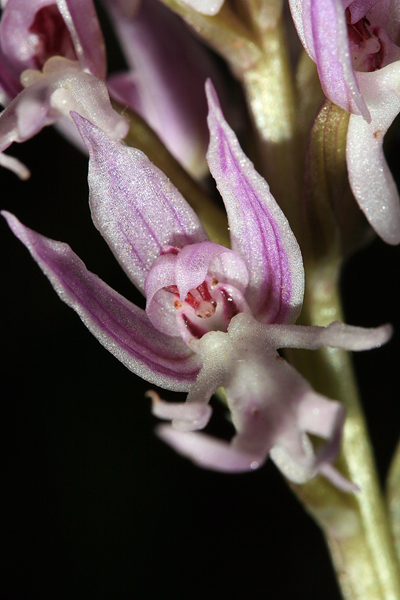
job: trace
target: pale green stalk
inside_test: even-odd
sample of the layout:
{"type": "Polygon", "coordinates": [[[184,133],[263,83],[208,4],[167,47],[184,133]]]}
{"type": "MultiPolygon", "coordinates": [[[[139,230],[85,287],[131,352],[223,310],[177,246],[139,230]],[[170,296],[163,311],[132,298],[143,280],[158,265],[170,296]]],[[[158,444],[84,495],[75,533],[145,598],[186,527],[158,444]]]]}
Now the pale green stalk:
{"type": "Polygon", "coordinates": [[[242,82],[258,140],[262,170],[276,199],[293,225],[295,234],[298,221],[298,204],[295,200],[299,197],[301,165],[299,163],[297,149],[298,137],[295,89],[288,56],[281,0],[262,0],[240,1],[233,7],[226,1],[216,17],[207,17],[198,13],[177,0],[161,0],[170,8],[177,13],[226,60],[235,76],[242,82]]]}
{"type": "Polygon", "coordinates": [[[387,497],[394,541],[396,551],[398,560],[400,563],[400,442],[399,442],[394,454],[387,481],[387,497]]]}
{"type": "MultiPolygon", "coordinates": [[[[379,486],[370,442],[362,409],[359,401],[350,353],[340,350],[326,348],[315,352],[291,351],[290,360],[309,380],[318,392],[341,401],[345,404],[347,413],[342,445],[342,451],[338,464],[341,471],[361,487],[361,491],[353,495],[341,493],[320,477],[302,486],[291,487],[321,527],[326,538],[345,600],[398,600],[400,596],[400,575],[386,509],[379,486]]],[[[307,273],[307,286],[301,323],[309,325],[327,325],[333,320],[343,320],[338,289],[338,269],[326,266],[307,273]]]]}
{"type": "Polygon", "coordinates": [[[299,233],[296,225],[299,221],[299,199],[301,166],[298,159],[298,137],[295,89],[285,42],[285,33],[282,20],[279,20],[275,27],[264,32],[262,38],[262,55],[252,66],[241,73],[241,78],[257,134],[259,144],[260,160],[262,170],[274,196],[290,221],[296,235],[299,233]]]}

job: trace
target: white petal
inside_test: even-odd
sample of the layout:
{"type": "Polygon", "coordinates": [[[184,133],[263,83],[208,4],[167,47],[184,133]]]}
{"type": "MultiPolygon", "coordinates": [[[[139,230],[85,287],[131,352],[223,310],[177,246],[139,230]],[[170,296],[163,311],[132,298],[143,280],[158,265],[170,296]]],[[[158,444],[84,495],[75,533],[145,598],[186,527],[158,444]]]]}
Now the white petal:
{"type": "Polygon", "coordinates": [[[265,457],[250,454],[233,447],[229,443],[198,432],[183,432],[175,430],[170,426],[164,425],[157,428],[156,433],[163,441],[167,443],[179,453],[188,458],[198,465],[205,468],[217,471],[228,472],[243,472],[257,469],[265,461],[265,457]]]}
{"type": "Polygon", "coordinates": [[[355,115],[350,116],[347,138],[347,146],[346,153],[350,184],[354,195],[370,224],[384,241],[391,244],[400,244],[400,213],[399,196],[397,188],[384,156],[382,145],[384,136],[394,119],[400,111],[400,60],[377,71],[370,73],[357,73],[357,79],[361,90],[371,114],[372,121],[369,125],[362,117],[355,115]]]}

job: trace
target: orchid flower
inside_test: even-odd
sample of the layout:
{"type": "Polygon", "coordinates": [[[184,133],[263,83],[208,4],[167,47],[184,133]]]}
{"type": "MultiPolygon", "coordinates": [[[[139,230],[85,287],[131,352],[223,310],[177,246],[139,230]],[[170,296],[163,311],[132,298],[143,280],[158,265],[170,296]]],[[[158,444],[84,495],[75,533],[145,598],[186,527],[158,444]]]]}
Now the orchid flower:
{"type": "Polygon", "coordinates": [[[0,116],[0,164],[14,171],[23,179],[29,177],[29,170],[14,158],[2,153],[14,142],[23,142],[37,134],[44,126],[67,120],[71,123],[69,112],[74,110],[90,120],[116,139],[124,138],[128,130],[128,123],[112,109],[105,83],[106,65],[104,42],[93,4],[91,0],[9,0],[5,5],[0,24],[0,101],[7,107],[0,116]]]}
{"type": "Polygon", "coordinates": [[[76,113],[74,119],[89,151],[89,175],[90,201],[93,221],[131,281],[147,296],[146,311],[142,310],[118,294],[87,269],[67,245],[44,237],[24,226],[8,213],[3,213],[15,235],[25,244],[63,301],[74,308],[89,329],[107,349],[132,371],[150,382],[165,388],[189,392],[186,403],[167,403],[152,392],[154,415],[173,422],[158,429],[159,437],[201,466],[222,471],[237,472],[256,469],[270,456],[289,480],[301,483],[320,473],[346,491],[357,489],[331,465],[338,451],[344,417],[343,406],[316,393],[302,376],[278,354],[277,349],[289,347],[315,349],[324,345],[353,350],[361,350],[379,346],[390,338],[391,328],[386,326],[370,330],[334,323],[327,327],[304,327],[293,325],[301,309],[304,291],[304,273],[300,249],[285,217],[270,192],[268,186],[241,149],[235,135],[224,119],[214,90],[208,81],[210,144],[207,157],[210,169],[225,203],[229,221],[232,250],[210,241],[196,215],[173,185],[140,151],[110,139],[105,133],[76,113]],[[221,385],[225,388],[229,408],[236,433],[230,444],[195,431],[204,428],[211,416],[210,397],[221,385]],[[316,453],[307,433],[321,437],[326,442],[316,453]]]}
{"type": "Polygon", "coordinates": [[[396,0],[327,0],[323,2],[316,0],[289,0],[293,18],[302,43],[311,58],[316,62],[322,87],[327,98],[351,113],[348,127],[346,155],[350,184],[354,195],[370,224],[387,243],[396,244],[400,242],[400,208],[398,191],[385,159],[382,147],[384,135],[400,110],[400,49],[398,45],[400,32],[397,4],[396,0]]]}
{"type": "Polygon", "coordinates": [[[173,155],[194,177],[199,178],[208,172],[205,156],[208,142],[208,131],[206,125],[207,107],[203,91],[205,79],[209,76],[216,80],[215,67],[206,49],[193,36],[181,20],[157,0],[147,0],[139,4],[133,12],[130,3],[108,0],[103,3],[108,10],[129,66],[129,70],[111,75],[106,82],[111,96],[123,106],[127,106],[140,114],[150,125],[173,155]],[[175,66],[179,57],[179,69],[175,66]]]}

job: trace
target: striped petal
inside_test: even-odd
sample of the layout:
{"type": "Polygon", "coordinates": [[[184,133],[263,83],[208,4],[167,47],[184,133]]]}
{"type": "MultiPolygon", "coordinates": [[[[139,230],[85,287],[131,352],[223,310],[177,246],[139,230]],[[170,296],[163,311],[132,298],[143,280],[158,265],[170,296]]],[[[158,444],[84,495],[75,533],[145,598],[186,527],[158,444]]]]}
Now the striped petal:
{"type": "Polygon", "coordinates": [[[192,35],[179,17],[173,13],[158,0],[147,0],[141,3],[130,19],[126,14],[125,3],[118,4],[113,0],[106,0],[105,5],[108,10],[129,67],[129,71],[110,75],[107,82],[110,95],[123,106],[127,106],[140,114],[154,130],[176,159],[195,177],[199,178],[209,173],[205,157],[208,141],[208,131],[206,121],[207,105],[204,93],[204,81],[209,76],[214,75],[216,68],[204,46],[192,35]],[[176,67],[178,58],[180,68],[176,67]]]}
{"type": "Polygon", "coordinates": [[[73,117],[90,154],[89,173],[90,204],[94,223],[107,242],[119,263],[136,286],[143,291],[145,277],[154,261],[161,253],[162,248],[169,245],[179,247],[207,240],[207,236],[197,216],[165,175],[140,151],[112,140],[90,122],[74,114],[73,117]]]}
{"type": "Polygon", "coordinates": [[[368,122],[370,119],[369,112],[358,86],[352,63],[343,4],[342,0],[304,0],[300,2],[296,0],[289,0],[292,16],[301,41],[312,59],[316,62],[322,87],[327,98],[344,109],[355,114],[361,114],[368,122]]]}
{"type": "Polygon", "coordinates": [[[78,313],[83,322],[100,343],[133,372],[153,384],[177,391],[187,391],[195,379],[201,365],[201,361],[180,338],[172,338],[153,328],[145,312],[127,300],[111,288],[94,274],[87,270],[84,264],[68,245],[45,237],[25,227],[10,213],[2,212],[13,232],[28,249],[34,259],[48,278],[61,299],[78,313]]]}
{"type": "Polygon", "coordinates": [[[219,103],[211,82],[207,82],[206,88],[209,105],[208,121],[211,138],[207,158],[211,172],[216,182],[226,207],[230,228],[232,249],[241,257],[246,265],[250,278],[245,297],[255,317],[264,322],[282,323],[295,321],[301,309],[304,291],[304,273],[300,249],[286,218],[270,192],[268,184],[256,171],[253,165],[243,152],[234,133],[224,119],[219,103]]]}

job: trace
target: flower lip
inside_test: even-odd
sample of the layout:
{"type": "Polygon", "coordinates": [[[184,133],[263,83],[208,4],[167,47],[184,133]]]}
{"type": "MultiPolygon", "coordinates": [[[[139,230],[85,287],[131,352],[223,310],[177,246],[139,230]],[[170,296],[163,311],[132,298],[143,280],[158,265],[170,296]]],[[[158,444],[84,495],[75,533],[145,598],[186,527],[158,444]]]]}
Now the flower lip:
{"type": "Polygon", "coordinates": [[[216,243],[207,241],[179,248],[170,246],[163,249],[162,253],[153,263],[146,278],[144,287],[147,300],[146,311],[155,328],[171,335],[181,335],[188,344],[193,337],[199,338],[210,330],[226,330],[232,317],[239,312],[250,310],[244,296],[248,281],[247,269],[241,258],[234,252],[216,243]],[[171,317],[174,310],[175,318],[171,317]]]}

